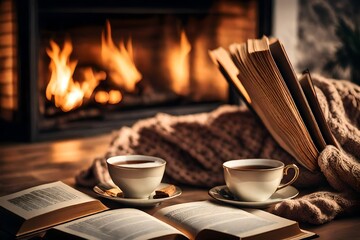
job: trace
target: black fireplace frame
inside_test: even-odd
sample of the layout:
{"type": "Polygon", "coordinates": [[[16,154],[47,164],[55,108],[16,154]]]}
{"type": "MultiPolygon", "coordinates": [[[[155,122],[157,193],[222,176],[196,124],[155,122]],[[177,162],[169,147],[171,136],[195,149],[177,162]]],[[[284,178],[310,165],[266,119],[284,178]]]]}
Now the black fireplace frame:
{"type": "MultiPolygon", "coordinates": [[[[2,136],[1,140],[12,140],[29,142],[60,139],[72,137],[79,137],[93,135],[108,132],[116,128],[134,123],[138,119],[154,116],[158,112],[163,112],[171,114],[185,114],[208,111],[216,108],[219,104],[201,104],[192,106],[178,107],[166,107],[143,110],[140,114],[137,110],[131,111],[127,111],[126,117],[121,117],[107,123],[95,123],[97,127],[93,128],[90,122],[88,129],[68,130],[62,130],[50,132],[40,132],[38,124],[39,122],[39,116],[38,111],[34,111],[33,106],[39,106],[37,83],[38,79],[38,52],[39,40],[36,33],[39,31],[38,6],[39,0],[15,0],[17,20],[18,24],[17,29],[17,42],[18,90],[18,109],[14,117],[15,121],[11,123],[1,122],[2,136]],[[21,41],[26,38],[29,41],[21,41]]],[[[122,11],[130,12],[136,8],[138,12],[140,1],[143,7],[142,11],[147,12],[160,8],[174,7],[174,1],[158,0],[154,1],[134,0],[126,0],[124,1],[114,0],[103,1],[103,11],[113,12],[115,6],[121,2],[122,6],[122,11]]],[[[258,36],[267,35],[271,35],[272,15],[272,1],[260,0],[258,2],[258,36]]],[[[180,9],[185,5],[190,9],[201,10],[202,4],[208,4],[210,0],[201,0],[199,1],[187,0],[175,1],[180,9]]],[[[49,7],[54,2],[61,5],[65,9],[72,4],[74,12],[76,10],[76,5],[73,0],[66,0],[58,1],[48,0],[49,7]]],[[[85,2],[90,11],[95,10],[98,1],[90,0],[85,2]]],[[[230,90],[230,96],[229,103],[236,103],[239,98],[230,90]]]]}

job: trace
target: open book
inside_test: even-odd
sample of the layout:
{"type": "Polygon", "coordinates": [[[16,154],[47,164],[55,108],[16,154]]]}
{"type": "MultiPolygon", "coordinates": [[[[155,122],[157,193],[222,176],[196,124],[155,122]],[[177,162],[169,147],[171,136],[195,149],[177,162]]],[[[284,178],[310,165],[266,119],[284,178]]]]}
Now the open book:
{"type": "Polygon", "coordinates": [[[262,121],[265,126],[278,144],[301,164],[311,171],[318,169],[317,158],[320,152],[328,145],[332,145],[339,147],[326,122],[318,101],[315,90],[313,86],[310,74],[306,72],[299,81],[281,42],[277,39],[269,39],[265,36],[261,39],[250,39],[243,43],[235,43],[230,45],[228,51],[221,47],[210,51],[210,55],[219,68],[224,77],[229,83],[239,94],[247,105],[262,121]]]}
{"type": "Polygon", "coordinates": [[[1,197],[0,202],[1,231],[6,232],[9,239],[30,237],[46,230],[45,239],[174,239],[207,239],[211,238],[220,239],[255,239],[259,237],[267,239],[297,239],[316,235],[315,234],[301,230],[296,222],[279,217],[261,210],[250,209],[242,210],[235,207],[222,205],[208,201],[203,201],[179,204],[160,209],[152,216],[142,210],[131,208],[126,208],[110,210],[99,201],[61,182],[55,182],[27,189],[16,193],[1,197]]]}
{"type": "Polygon", "coordinates": [[[1,231],[5,232],[14,237],[24,237],[44,230],[59,224],[85,216],[109,209],[98,200],[87,195],[59,181],[53,183],[45,184],[31,188],[12,194],[0,197],[0,214],[1,220],[0,224],[1,231]]]}
{"type": "Polygon", "coordinates": [[[229,206],[220,205],[209,201],[201,201],[197,202],[178,204],[161,209],[152,216],[140,210],[131,208],[126,208],[107,211],[57,226],[47,232],[45,239],[300,239],[316,235],[315,234],[301,230],[296,222],[285,219],[271,214],[261,210],[249,209],[241,209],[229,206]]]}

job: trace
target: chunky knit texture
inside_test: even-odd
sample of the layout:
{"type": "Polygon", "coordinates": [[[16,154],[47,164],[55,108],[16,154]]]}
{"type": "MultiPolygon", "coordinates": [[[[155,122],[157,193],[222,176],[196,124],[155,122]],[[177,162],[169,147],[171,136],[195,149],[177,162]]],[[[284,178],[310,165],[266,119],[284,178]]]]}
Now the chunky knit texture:
{"type": "MultiPolygon", "coordinates": [[[[115,132],[107,152],[94,160],[92,166],[80,173],[76,178],[78,184],[85,186],[93,186],[100,182],[105,182],[110,180],[106,165],[105,159],[111,156],[134,154],[150,155],[160,157],[168,161],[165,175],[166,181],[178,184],[185,184],[202,187],[211,187],[224,184],[222,162],[233,159],[256,158],[268,158],[281,160],[286,164],[298,162],[277,144],[257,117],[244,106],[238,106],[224,105],[209,113],[178,116],[173,116],[161,113],[152,118],[140,120],[131,127],[122,127],[119,131],[115,132]]],[[[300,190],[300,197],[273,205],[268,211],[294,220],[316,224],[320,224],[330,221],[337,216],[347,214],[358,214],[360,210],[360,103],[360,87],[347,81],[341,80],[326,79],[320,76],[313,76],[314,85],[325,117],[335,137],[340,144],[341,150],[329,145],[320,154],[318,158],[319,172],[310,172],[300,165],[300,176],[294,185],[300,190]]]]}

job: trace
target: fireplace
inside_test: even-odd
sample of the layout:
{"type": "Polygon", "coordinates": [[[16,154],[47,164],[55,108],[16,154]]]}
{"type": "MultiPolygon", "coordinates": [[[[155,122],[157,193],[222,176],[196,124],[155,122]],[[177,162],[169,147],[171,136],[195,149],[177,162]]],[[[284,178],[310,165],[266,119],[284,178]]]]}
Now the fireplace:
{"type": "Polygon", "coordinates": [[[153,116],[159,112],[174,114],[184,114],[208,111],[224,103],[233,103],[238,100],[229,89],[227,84],[208,56],[208,50],[221,46],[227,46],[231,43],[269,33],[271,5],[269,1],[243,0],[245,1],[224,0],[176,1],[178,2],[137,0],[129,1],[109,0],[105,1],[93,0],[84,2],[80,0],[3,0],[0,33],[4,40],[0,50],[0,73],[2,77],[1,104],[1,116],[2,136],[6,139],[11,139],[33,141],[86,136],[91,134],[104,133],[132,123],[137,120],[153,116]]]}

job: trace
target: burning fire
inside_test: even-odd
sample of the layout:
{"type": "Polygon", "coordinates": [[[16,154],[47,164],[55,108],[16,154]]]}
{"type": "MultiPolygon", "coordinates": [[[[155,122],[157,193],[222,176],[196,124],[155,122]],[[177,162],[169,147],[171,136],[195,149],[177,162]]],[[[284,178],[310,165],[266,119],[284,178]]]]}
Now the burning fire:
{"type": "Polygon", "coordinates": [[[51,40],[50,43],[51,49],[46,49],[47,54],[51,59],[50,65],[49,67],[51,71],[51,77],[48,85],[46,89],[46,99],[51,100],[54,96],[55,106],[60,108],[64,111],[68,111],[81,105],[82,101],[84,95],[80,88],[79,83],[74,82],[72,77],[78,61],[70,61],[69,57],[73,49],[70,40],[66,39],[62,51],[60,48],[55,42],[51,40]]]}
{"type": "Polygon", "coordinates": [[[127,48],[122,40],[120,41],[118,49],[112,40],[111,33],[111,26],[108,20],[106,23],[106,33],[105,30],[102,34],[102,53],[101,51],[103,61],[108,68],[109,79],[113,81],[116,85],[121,87],[125,90],[129,92],[134,92],[137,83],[142,79],[142,75],[137,69],[134,62],[133,56],[133,52],[131,38],[127,43],[127,48]]]}
{"type": "Polygon", "coordinates": [[[98,85],[100,81],[105,79],[106,75],[103,71],[95,74],[91,68],[85,68],[81,70],[84,78],[83,82],[74,81],[73,76],[77,64],[77,60],[71,61],[70,58],[73,48],[70,40],[66,38],[62,51],[60,48],[54,41],[50,41],[50,48],[46,49],[46,51],[51,60],[49,67],[51,72],[51,77],[46,89],[46,97],[49,101],[54,97],[55,106],[62,109],[62,111],[67,112],[76,108],[82,105],[84,98],[89,98],[94,90],[98,85]]]}
{"type": "Polygon", "coordinates": [[[169,61],[171,73],[172,80],[172,89],[176,93],[180,95],[187,95],[190,89],[189,68],[188,55],[191,50],[191,46],[188,40],[184,30],[182,30],[180,38],[180,43],[178,47],[173,49],[169,57],[169,61]]]}
{"type": "MultiPolygon", "coordinates": [[[[101,81],[109,77],[118,87],[122,87],[126,91],[131,92],[135,91],[136,83],[140,81],[142,76],[136,68],[133,58],[132,42],[129,40],[126,48],[123,40],[119,44],[119,48],[116,47],[111,37],[111,32],[110,23],[107,21],[106,32],[102,32],[102,59],[107,67],[108,75],[102,71],[95,73],[91,67],[87,67],[76,70],[81,73],[82,79],[73,79],[75,70],[77,65],[77,60],[70,60],[70,56],[73,50],[72,42],[67,38],[62,49],[51,39],[50,46],[46,51],[51,60],[49,66],[51,73],[51,77],[46,89],[46,98],[50,100],[54,99],[55,106],[66,112],[70,111],[82,105],[85,99],[90,99],[95,89],[101,81]]],[[[116,90],[107,91],[99,91],[95,93],[94,97],[97,102],[104,104],[118,104],[122,99],[121,91],[116,90]]]]}
{"type": "MultiPolygon", "coordinates": [[[[51,77],[46,89],[46,98],[50,101],[54,101],[56,107],[60,108],[62,111],[67,112],[79,107],[85,102],[93,96],[95,101],[102,104],[117,104],[122,100],[123,96],[119,90],[111,90],[107,91],[101,90],[96,90],[102,80],[109,79],[118,87],[127,92],[134,92],[136,89],[136,84],[142,79],[142,75],[135,66],[131,39],[127,42],[126,47],[124,41],[120,41],[118,47],[115,45],[111,35],[111,27],[109,21],[106,21],[106,29],[102,32],[101,39],[101,54],[104,71],[95,72],[91,67],[87,67],[77,68],[78,60],[70,60],[70,56],[73,50],[73,47],[70,39],[65,39],[62,50],[55,41],[50,40],[50,47],[45,50],[50,58],[50,63],[49,68],[51,72],[51,77]],[[73,74],[76,70],[76,75],[73,74]]],[[[179,44],[172,48],[168,56],[172,82],[171,89],[176,93],[180,95],[186,95],[190,91],[189,68],[188,54],[191,50],[191,46],[184,31],[181,31],[179,44]]]]}

